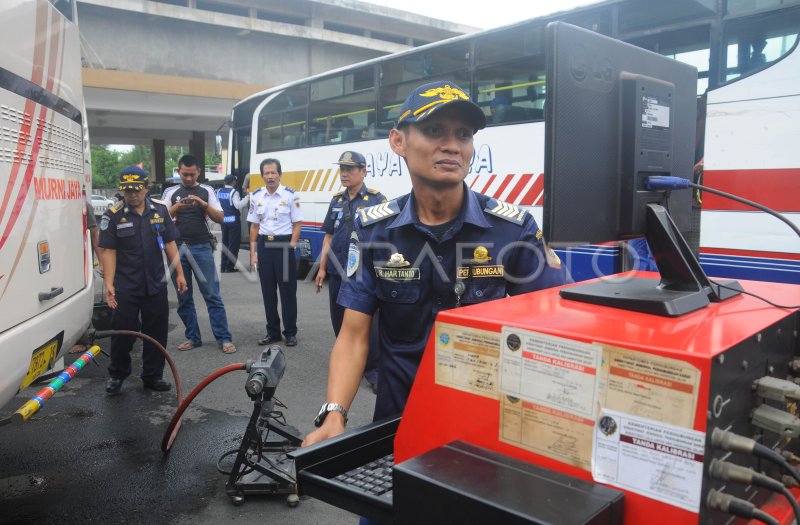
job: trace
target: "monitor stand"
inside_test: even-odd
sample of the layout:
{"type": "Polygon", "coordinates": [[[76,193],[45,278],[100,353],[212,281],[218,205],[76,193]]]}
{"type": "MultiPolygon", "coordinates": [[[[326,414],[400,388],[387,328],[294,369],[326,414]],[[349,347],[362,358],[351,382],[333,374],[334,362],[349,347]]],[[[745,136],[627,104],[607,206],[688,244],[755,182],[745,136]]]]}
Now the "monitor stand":
{"type": "Polygon", "coordinates": [[[632,277],[616,277],[567,288],[560,290],[561,298],[664,316],[677,317],[705,307],[711,302],[719,302],[740,294],[743,289],[737,281],[721,281],[717,284],[710,281],[665,208],[657,204],[647,204],[646,239],[651,249],[661,276],[661,280],[632,277]],[[733,289],[724,288],[720,284],[733,289]]]}

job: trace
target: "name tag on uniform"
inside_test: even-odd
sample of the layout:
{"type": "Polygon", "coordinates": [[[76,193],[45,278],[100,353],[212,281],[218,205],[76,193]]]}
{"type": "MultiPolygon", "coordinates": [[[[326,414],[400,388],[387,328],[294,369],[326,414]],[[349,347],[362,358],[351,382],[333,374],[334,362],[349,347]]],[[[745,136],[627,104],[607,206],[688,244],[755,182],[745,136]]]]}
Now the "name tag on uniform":
{"type": "Polygon", "coordinates": [[[236,216],[232,216],[225,216],[223,222],[226,223],[231,223],[236,222],[236,216]]]}
{"type": "Polygon", "coordinates": [[[504,277],[504,265],[488,265],[486,266],[458,267],[457,273],[457,277],[461,279],[472,277],[474,278],[489,277],[504,277]]]}
{"type": "Polygon", "coordinates": [[[164,218],[162,217],[158,217],[150,219],[150,223],[153,224],[163,223],[164,222],[164,218]]]}
{"type": "Polygon", "coordinates": [[[133,228],[133,223],[127,222],[125,223],[121,223],[117,224],[117,230],[122,230],[128,228],[133,228]]]}
{"type": "Polygon", "coordinates": [[[398,281],[420,280],[421,273],[420,272],[420,268],[401,268],[379,267],[375,267],[376,274],[378,278],[387,280],[398,281]]]}

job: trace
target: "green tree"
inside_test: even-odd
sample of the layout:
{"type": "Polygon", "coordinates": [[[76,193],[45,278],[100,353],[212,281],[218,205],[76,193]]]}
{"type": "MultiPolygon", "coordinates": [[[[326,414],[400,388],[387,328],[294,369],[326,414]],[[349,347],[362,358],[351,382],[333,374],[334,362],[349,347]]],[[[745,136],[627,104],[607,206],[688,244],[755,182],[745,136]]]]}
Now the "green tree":
{"type": "Polygon", "coordinates": [[[138,145],[133,147],[130,151],[126,152],[121,155],[121,161],[123,166],[137,165],[141,164],[143,169],[149,174],[152,174],[151,157],[151,147],[138,145]]]}
{"type": "Polygon", "coordinates": [[[122,167],[118,152],[110,150],[105,146],[91,145],[92,169],[92,181],[93,187],[102,188],[112,188],[117,186],[118,182],[118,175],[122,167]]]}

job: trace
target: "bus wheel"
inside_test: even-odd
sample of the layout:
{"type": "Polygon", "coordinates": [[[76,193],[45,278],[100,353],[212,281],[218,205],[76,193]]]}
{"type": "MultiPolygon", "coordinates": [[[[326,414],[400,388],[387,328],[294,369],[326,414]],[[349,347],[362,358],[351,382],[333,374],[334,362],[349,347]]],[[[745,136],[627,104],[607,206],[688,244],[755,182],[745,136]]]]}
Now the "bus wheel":
{"type": "Polygon", "coordinates": [[[307,276],[310,270],[311,266],[311,261],[305,259],[297,258],[297,280],[304,280],[307,276]]]}

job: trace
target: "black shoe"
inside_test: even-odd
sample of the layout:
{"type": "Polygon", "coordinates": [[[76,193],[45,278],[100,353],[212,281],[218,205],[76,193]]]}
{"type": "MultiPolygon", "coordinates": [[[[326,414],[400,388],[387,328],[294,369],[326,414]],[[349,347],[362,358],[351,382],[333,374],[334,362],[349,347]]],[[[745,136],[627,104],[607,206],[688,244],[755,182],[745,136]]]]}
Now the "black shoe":
{"type": "Polygon", "coordinates": [[[286,339],[286,346],[289,347],[297,346],[297,340],[296,336],[287,336],[286,339]]]}
{"type": "Polygon", "coordinates": [[[171,384],[163,379],[159,379],[152,381],[143,381],[144,388],[150,389],[156,391],[169,391],[171,388],[171,384]]]}
{"type": "Polygon", "coordinates": [[[106,383],[105,388],[106,393],[110,395],[114,395],[120,392],[123,380],[115,378],[109,378],[106,383]]]}
{"type": "Polygon", "coordinates": [[[228,270],[229,273],[239,272],[240,270],[237,268],[233,268],[228,270]]]}
{"type": "Polygon", "coordinates": [[[280,336],[273,336],[267,335],[265,338],[258,340],[257,344],[263,346],[282,341],[282,337],[280,336]]]}

